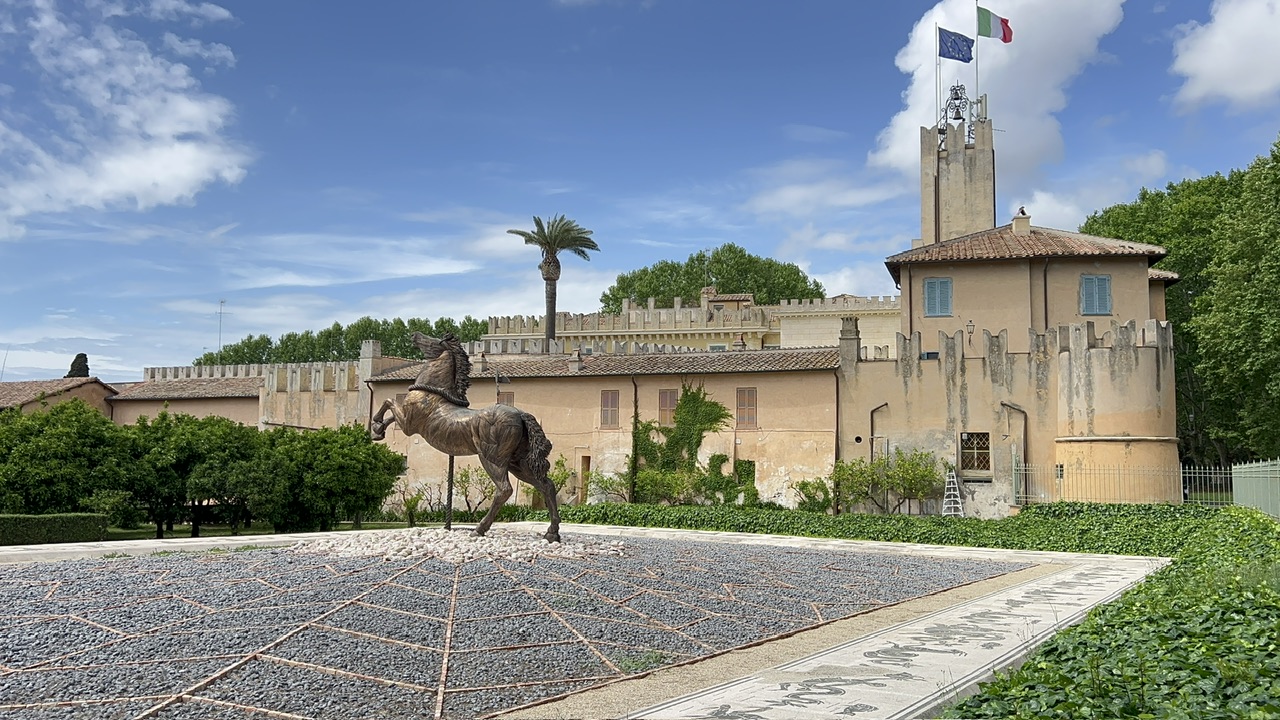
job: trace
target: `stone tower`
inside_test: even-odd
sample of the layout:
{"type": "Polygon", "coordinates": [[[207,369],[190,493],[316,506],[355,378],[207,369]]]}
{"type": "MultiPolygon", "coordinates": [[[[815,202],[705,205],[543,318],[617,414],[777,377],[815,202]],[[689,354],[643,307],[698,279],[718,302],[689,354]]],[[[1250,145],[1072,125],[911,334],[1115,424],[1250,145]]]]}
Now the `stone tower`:
{"type": "Polygon", "coordinates": [[[921,236],[912,246],[918,247],[995,227],[995,169],[992,125],[986,114],[986,95],[970,102],[962,84],[951,87],[948,99],[936,126],[921,129],[921,236]]]}

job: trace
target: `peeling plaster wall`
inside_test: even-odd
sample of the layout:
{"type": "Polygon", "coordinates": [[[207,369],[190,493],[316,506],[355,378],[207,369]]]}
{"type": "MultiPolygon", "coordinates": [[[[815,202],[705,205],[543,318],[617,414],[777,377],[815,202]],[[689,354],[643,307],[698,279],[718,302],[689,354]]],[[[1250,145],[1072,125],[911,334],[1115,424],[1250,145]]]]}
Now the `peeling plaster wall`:
{"type": "MultiPolygon", "coordinates": [[[[855,351],[842,347],[840,457],[847,459],[891,451],[894,447],[927,449],[960,467],[961,433],[989,434],[991,472],[958,470],[967,515],[983,517],[1005,516],[1014,498],[1014,462],[1046,466],[1062,463],[1176,468],[1178,463],[1174,426],[1172,334],[1168,324],[1151,320],[1143,326],[1114,324],[1111,332],[1098,339],[1091,323],[1065,327],[1049,333],[1028,332],[1025,352],[1012,352],[1007,331],[994,335],[987,331],[970,339],[964,331],[937,334],[937,355],[925,355],[920,333],[898,337],[898,362],[843,362],[855,351]]],[[[1156,492],[1174,502],[1180,498],[1180,489],[1138,487],[1146,480],[1130,480],[1136,495],[1156,492]]],[[[1046,490],[1050,495],[1071,496],[1071,483],[1046,490]]]]}

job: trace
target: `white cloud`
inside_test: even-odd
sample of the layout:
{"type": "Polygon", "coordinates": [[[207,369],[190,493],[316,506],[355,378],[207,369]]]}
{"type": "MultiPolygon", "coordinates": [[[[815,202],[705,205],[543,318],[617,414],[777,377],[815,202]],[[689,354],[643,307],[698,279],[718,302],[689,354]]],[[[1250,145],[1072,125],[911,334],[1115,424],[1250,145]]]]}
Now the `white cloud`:
{"type": "Polygon", "coordinates": [[[822,284],[828,297],[843,294],[849,294],[865,296],[883,296],[898,295],[899,291],[895,288],[892,278],[881,261],[869,261],[863,262],[822,273],[816,273],[811,276],[822,284]]]}
{"type": "Polygon", "coordinates": [[[762,179],[766,187],[750,198],[744,205],[744,210],[761,215],[787,215],[799,217],[808,217],[820,212],[858,208],[896,197],[908,189],[906,185],[895,180],[873,184],[859,184],[843,162],[838,160],[809,158],[791,160],[753,171],[754,175],[762,179]]]}
{"type": "MultiPolygon", "coordinates": [[[[942,60],[944,90],[956,80],[965,83],[971,96],[989,94],[989,115],[999,130],[998,174],[1004,187],[1013,188],[1030,184],[1038,167],[1061,158],[1063,142],[1056,114],[1067,106],[1066,88],[1087,64],[1098,60],[1098,42],[1117,27],[1122,18],[1122,0],[1006,0],[1000,7],[1001,15],[1008,17],[1015,33],[1013,42],[1006,45],[992,39],[976,38],[975,63],[966,65],[951,60],[942,60]],[[974,79],[974,65],[981,68],[980,88],[974,79]]],[[[969,35],[974,27],[973,3],[968,0],[944,0],[923,15],[895,60],[898,68],[912,78],[903,94],[904,106],[878,136],[876,148],[869,155],[870,167],[893,170],[912,180],[918,177],[920,157],[920,128],[936,124],[934,23],[969,35]]]]}
{"type": "Polygon", "coordinates": [[[216,64],[223,64],[229,67],[234,67],[236,60],[234,54],[228,46],[218,43],[205,43],[195,39],[182,39],[172,33],[166,32],[163,37],[164,46],[181,57],[198,57],[216,64]]]}
{"type": "Polygon", "coordinates": [[[1233,109],[1240,110],[1269,106],[1280,100],[1280,0],[1213,0],[1208,23],[1189,22],[1179,28],[1180,37],[1174,43],[1174,59],[1170,71],[1186,78],[1175,97],[1177,104],[1186,109],[1217,101],[1223,102],[1233,109]]]}
{"type": "Polygon", "coordinates": [[[997,218],[998,223],[1007,221],[1019,206],[1025,206],[1036,226],[1074,230],[1093,212],[1117,203],[1132,201],[1136,188],[1158,184],[1169,176],[1169,163],[1163,151],[1153,150],[1143,154],[1119,158],[1105,158],[1084,171],[1081,176],[1070,178],[1067,189],[1037,189],[1027,193],[1014,194],[1006,213],[1006,219],[997,218]]]}
{"type": "Polygon", "coordinates": [[[233,19],[233,15],[223,7],[207,2],[191,2],[187,0],[151,0],[145,12],[148,17],[158,20],[171,20],[187,17],[191,18],[193,23],[223,21],[233,19]]]}
{"type": "MultiPolygon", "coordinates": [[[[51,121],[23,118],[0,121],[0,238],[21,236],[23,219],[36,214],[60,214],[77,208],[146,210],[157,206],[187,203],[211,183],[237,184],[245,175],[250,153],[223,133],[235,114],[232,104],[224,98],[203,92],[187,66],[159,57],[134,33],[110,25],[115,16],[106,5],[78,24],[57,11],[51,0],[43,0],[34,4],[31,18],[21,25],[30,33],[25,44],[42,79],[36,100],[50,110],[51,121]]],[[[181,5],[203,18],[217,16],[205,6],[171,2],[152,5],[177,12],[181,5]]]]}
{"type": "Polygon", "coordinates": [[[441,252],[440,243],[418,238],[383,238],[311,233],[307,234],[286,234],[228,240],[225,256],[218,262],[231,277],[230,287],[237,290],[279,287],[323,287],[395,279],[460,274],[477,270],[480,266],[474,261],[448,257],[441,252]]]}
{"type": "Polygon", "coordinates": [[[902,248],[903,241],[896,237],[870,237],[857,230],[840,231],[834,230],[819,231],[814,223],[810,222],[797,229],[791,230],[778,250],[778,256],[791,257],[803,256],[809,252],[817,250],[836,251],[851,253],[864,253],[874,255],[888,255],[902,248]]]}

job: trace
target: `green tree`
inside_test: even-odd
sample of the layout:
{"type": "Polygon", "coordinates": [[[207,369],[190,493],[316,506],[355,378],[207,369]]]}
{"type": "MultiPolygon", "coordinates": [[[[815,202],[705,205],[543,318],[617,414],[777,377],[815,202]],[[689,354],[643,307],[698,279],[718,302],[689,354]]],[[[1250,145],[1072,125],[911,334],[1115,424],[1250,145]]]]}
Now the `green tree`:
{"type": "Polygon", "coordinates": [[[555,321],[557,293],[557,284],[561,276],[561,263],[558,257],[560,252],[567,251],[585,260],[591,260],[588,251],[600,251],[597,243],[591,238],[592,232],[583,228],[563,215],[553,217],[546,223],[538,216],[533,217],[535,228],[532,232],[513,228],[507,231],[524,239],[525,244],[537,247],[543,253],[539,266],[545,285],[545,311],[544,336],[549,349],[549,342],[556,337],[555,321]]]}
{"type": "Polygon", "coordinates": [[[143,506],[148,520],[156,526],[156,539],[163,539],[165,529],[180,518],[188,497],[187,484],[192,471],[204,458],[204,448],[195,417],[162,411],[153,419],[141,417],[136,425],[130,427],[137,464],[128,479],[125,489],[143,506]]]}
{"type": "Polygon", "coordinates": [[[1209,385],[1226,394],[1225,401],[1238,412],[1239,426],[1223,433],[1227,442],[1238,444],[1255,456],[1272,457],[1280,454],[1280,365],[1280,315],[1276,311],[1276,288],[1280,286],[1280,164],[1280,140],[1275,141],[1269,154],[1258,157],[1245,172],[1238,192],[1226,202],[1224,211],[1211,234],[1217,250],[1208,271],[1210,283],[1205,293],[1195,300],[1191,327],[1200,342],[1200,360],[1197,369],[1209,385]]]}
{"type": "Polygon", "coordinates": [[[78,353],[74,358],[71,364],[68,373],[63,377],[67,378],[90,377],[90,371],[87,354],[83,353],[78,353]]]}
{"type": "Polygon", "coordinates": [[[100,490],[120,490],[134,467],[126,432],[78,398],[27,414],[14,409],[0,411],[0,512],[27,514],[79,512],[85,509],[83,502],[100,490]]]}
{"type": "Polygon", "coordinates": [[[326,428],[302,432],[280,427],[265,434],[269,449],[261,464],[266,470],[267,482],[253,491],[248,500],[254,516],[269,520],[278,532],[287,532],[332,529],[340,519],[376,510],[392,492],[405,467],[404,457],[370,440],[367,431],[355,424],[336,429],[326,428]]]}
{"type": "Polygon", "coordinates": [[[1240,194],[1244,173],[1234,170],[1227,175],[1216,174],[1169,184],[1164,190],[1141,190],[1134,202],[1114,205],[1091,215],[1080,228],[1085,233],[1163,246],[1170,252],[1158,267],[1179,273],[1181,280],[1166,290],[1166,317],[1174,325],[1174,337],[1178,434],[1183,456],[1197,463],[1227,464],[1246,455],[1237,439],[1239,419],[1234,406],[1238,383],[1207,383],[1200,369],[1202,340],[1191,321],[1196,314],[1196,300],[1206,294],[1213,280],[1208,269],[1221,249],[1213,234],[1230,200],[1240,194]]]}
{"type": "Polygon", "coordinates": [[[249,522],[248,500],[253,484],[266,481],[261,472],[261,459],[265,446],[261,434],[256,427],[249,427],[223,417],[211,416],[197,420],[193,429],[198,435],[201,457],[193,466],[187,478],[187,496],[191,506],[192,537],[198,536],[203,509],[214,503],[229,523],[233,534],[238,534],[240,526],[249,522]]]}
{"type": "Polygon", "coordinates": [[[439,318],[434,322],[425,318],[379,320],[365,316],[345,326],[337,323],[319,331],[290,332],[283,334],[275,341],[266,335],[248,336],[240,341],[224,346],[220,352],[208,352],[193,360],[194,365],[287,363],[352,360],[358,358],[364,340],[371,339],[380,341],[384,355],[413,358],[417,352],[410,339],[414,330],[439,337],[446,332],[451,332],[464,342],[479,340],[488,330],[488,322],[466,315],[460,323],[450,318],[439,318]]]}
{"type": "Polygon", "coordinates": [[[754,255],[736,244],[728,243],[709,251],[705,250],[692,254],[683,262],[664,260],[643,268],[619,275],[614,284],[603,293],[600,299],[603,313],[620,313],[623,299],[639,304],[646,304],[649,298],[654,298],[658,307],[673,307],[675,297],[680,297],[684,306],[697,306],[701,301],[702,288],[714,285],[720,293],[752,293],[757,304],[776,304],[785,299],[808,299],[825,297],[825,290],[819,282],[810,278],[796,265],[754,255]]]}

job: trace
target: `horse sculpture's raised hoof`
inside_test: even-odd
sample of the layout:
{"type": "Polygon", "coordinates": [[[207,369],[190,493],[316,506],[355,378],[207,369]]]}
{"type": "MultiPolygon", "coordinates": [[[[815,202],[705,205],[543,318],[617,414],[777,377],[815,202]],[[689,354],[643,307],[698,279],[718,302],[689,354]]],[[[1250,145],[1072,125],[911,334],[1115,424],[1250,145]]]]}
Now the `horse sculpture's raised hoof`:
{"type": "Polygon", "coordinates": [[[557,543],[561,542],[561,539],[559,533],[554,533],[550,531],[544,534],[544,538],[547,542],[552,543],[557,543]]]}

